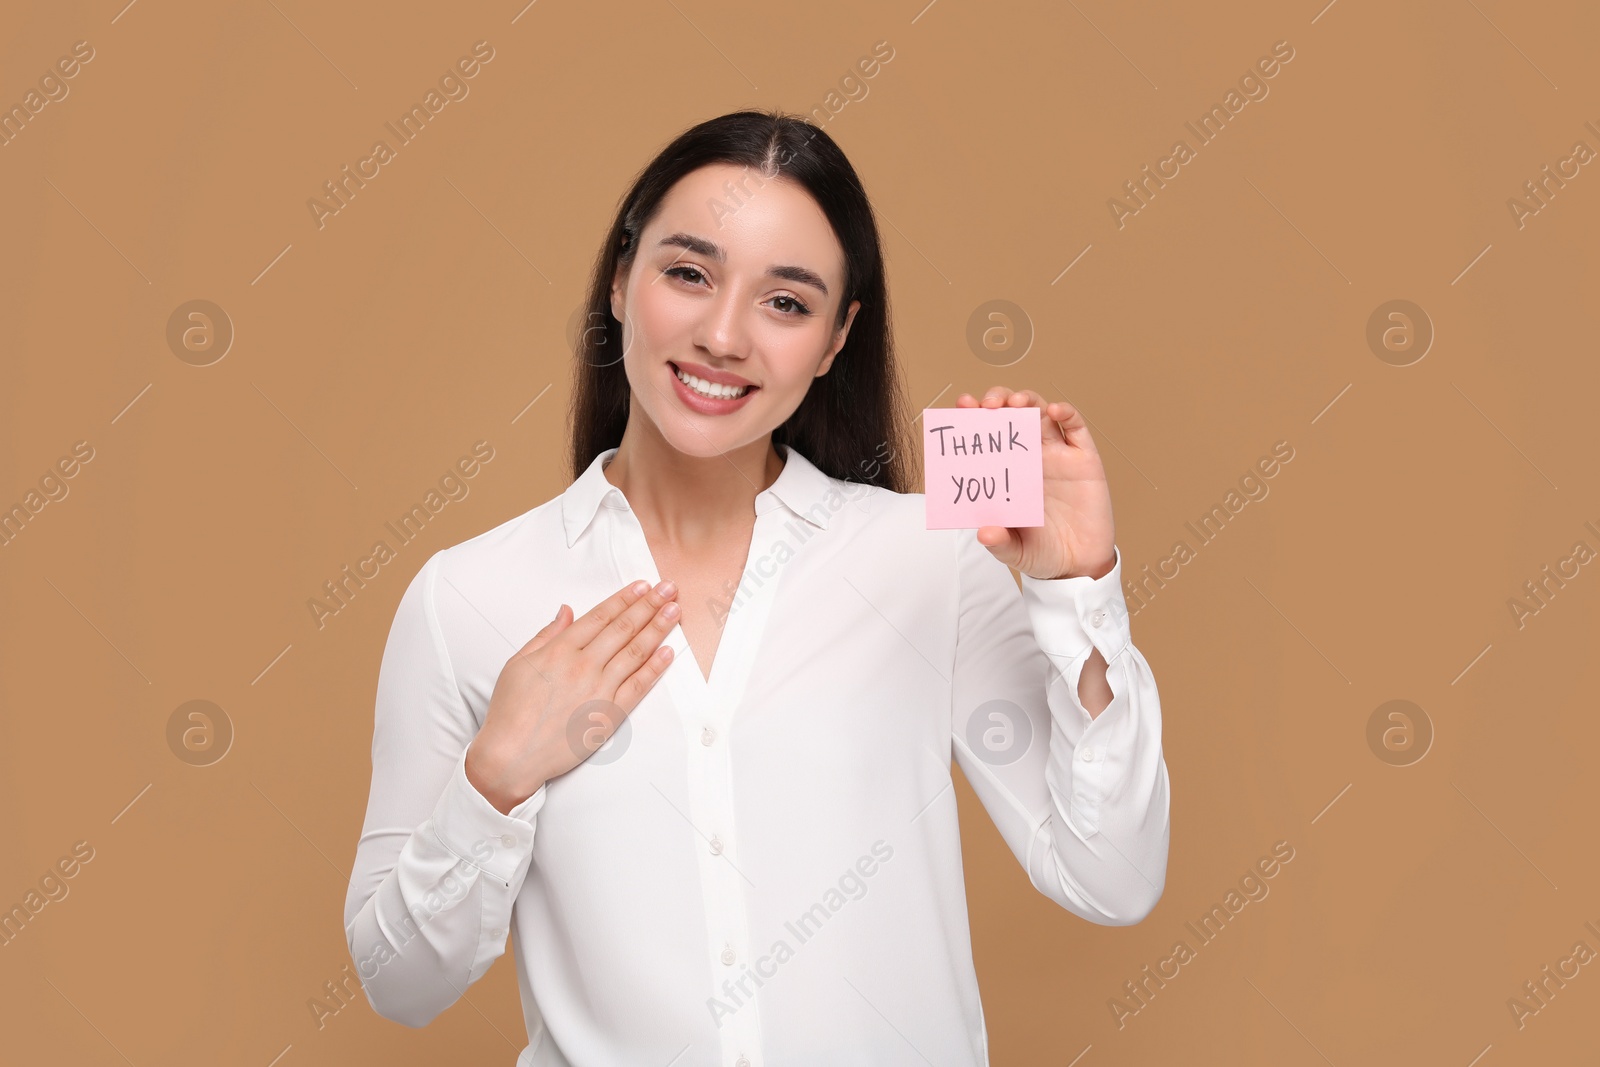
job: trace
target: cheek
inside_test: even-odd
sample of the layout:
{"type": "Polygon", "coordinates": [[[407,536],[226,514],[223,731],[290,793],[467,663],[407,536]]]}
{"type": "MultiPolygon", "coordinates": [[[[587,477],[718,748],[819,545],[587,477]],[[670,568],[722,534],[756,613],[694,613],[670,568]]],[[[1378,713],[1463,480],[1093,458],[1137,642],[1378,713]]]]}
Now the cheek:
{"type": "Polygon", "coordinates": [[[774,328],[767,333],[763,347],[766,357],[765,364],[776,393],[780,389],[804,394],[815,383],[817,370],[827,349],[828,333],[823,324],[808,324],[807,328],[774,328]]]}
{"type": "Polygon", "coordinates": [[[654,285],[645,282],[635,285],[629,294],[627,320],[624,325],[624,370],[632,390],[647,410],[658,411],[658,405],[670,401],[669,386],[663,384],[661,360],[688,348],[693,334],[693,313],[688,304],[667,289],[667,282],[654,285]]]}
{"type": "Polygon", "coordinates": [[[664,280],[655,284],[643,282],[636,287],[629,305],[629,311],[634,335],[631,347],[648,351],[653,347],[668,346],[692,330],[697,312],[695,303],[669,290],[670,280],[664,280]]]}

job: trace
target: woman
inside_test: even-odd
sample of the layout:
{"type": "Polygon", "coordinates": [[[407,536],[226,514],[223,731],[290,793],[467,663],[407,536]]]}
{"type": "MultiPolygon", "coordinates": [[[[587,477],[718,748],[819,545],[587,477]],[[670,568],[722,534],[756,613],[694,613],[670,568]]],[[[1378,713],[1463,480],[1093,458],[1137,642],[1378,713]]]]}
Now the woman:
{"type": "Polygon", "coordinates": [[[348,943],[373,1009],[408,1026],[424,1026],[488,970],[512,936],[528,1037],[519,1065],[987,1064],[987,1041],[970,947],[951,761],[954,757],[1035,888],[1070,912],[1106,926],[1138,923],[1161,897],[1168,850],[1168,786],[1155,681],[1129,636],[1105,474],[1081,415],[1070,405],[998,386],[957,404],[1041,408],[1046,525],[1033,529],[926,530],[922,496],[906,492],[905,414],[892,359],[883,264],[871,208],[855,172],[831,138],[801,119],[743,111],[692,127],[655,158],[625,197],[592,277],[572,411],[573,484],[555,500],[429,559],[403,595],[379,672],[370,800],[345,909],[348,943]]]}

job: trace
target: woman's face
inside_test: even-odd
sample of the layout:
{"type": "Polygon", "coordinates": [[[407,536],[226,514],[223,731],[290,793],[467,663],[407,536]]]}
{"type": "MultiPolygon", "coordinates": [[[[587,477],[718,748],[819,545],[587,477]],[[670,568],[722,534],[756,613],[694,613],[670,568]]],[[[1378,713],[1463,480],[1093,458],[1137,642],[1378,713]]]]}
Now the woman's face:
{"type": "Polygon", "coordinates": [[[827,372],[844,342],[860,301],[851,301],[844,324],[835,331],[844,283],[844,252],[820,207],[798,184],[738,166],[715,163],[688,174],[671,189],[642,233],[630,270],[618,273],[611,294],[612,314],[623,323],[624,365],[636,414],[646,415],[668,443],[684,454],[710,458],[766,437],[797,409],[814,379],[827,372]],[[727,386],[752,386],[736,396],[727,386]],[[682,372],[700,380],[686,384],[682,372]],[[724,394],[704,397],[697,389],[724,394]]]}

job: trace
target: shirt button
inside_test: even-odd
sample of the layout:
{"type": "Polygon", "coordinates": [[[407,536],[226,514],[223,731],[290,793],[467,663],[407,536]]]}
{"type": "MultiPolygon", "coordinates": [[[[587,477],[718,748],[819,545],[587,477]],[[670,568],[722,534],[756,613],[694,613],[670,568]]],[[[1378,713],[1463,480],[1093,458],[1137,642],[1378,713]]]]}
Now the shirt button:
{"type": "Polygon", "coordinates": [[[715,731],[712,727],[708,726],[703,729],[701,736],[701,743],[705,746],[711,746],[715,738],[715,731]]]}
{"type": "Polygon", "coordinates": [[[1092,626],[1097,628],[1101,626],[1105,619],[1106,613],[1102,610],[1096,610],[1089,615],[1089,621],[1092,626]]]}
{"type": "Polygon", "coordinates": [[[722,964],[730,966],[734,963],[736,958],[731,946],[726,946],[721,953],[720,957],[722,964]]]}
{"type": "Polygon", "coordinates": [[[502,846],[509,849],[515,847],[517,843],[515,837],[508,833],[501,836],[500,841],[502,846]]]}
{"type": "Polygon", "coordinates": [[[1086,747],[1082,750],[1080,758],[1086,762],[1092,762],[1095,754],[1093,749],[1089,747],[1086,747]]]}
{"type": "Polygon", "coordinates": [[[742,1053],[735,1062],[735,1067],[750,1067],[749,1061],[742,1053]]]}
{"type": "Polygon", "coordinates": [[[719,836],[713,835],[709,843],[709,849],[712,854],[719,854],[723,851],[723,846],[719,836]]]}

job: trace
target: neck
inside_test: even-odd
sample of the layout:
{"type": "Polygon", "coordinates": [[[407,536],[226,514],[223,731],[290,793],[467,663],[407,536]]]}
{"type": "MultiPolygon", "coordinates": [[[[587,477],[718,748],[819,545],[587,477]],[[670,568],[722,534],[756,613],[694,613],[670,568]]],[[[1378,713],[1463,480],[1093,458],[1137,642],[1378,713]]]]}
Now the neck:
{"type": "Polygon", "coordinates": [[[605,477],[623,493],[642,526],[670,542],[685,547],[709,546],[727,537],[728,530],[753,525],[755,497],[774,483],[786,463],[768,435],[735,449],[705,457],[687,455],[677,450],[653,428],[647,433],[631,418],[616,453],[602,470],[605,477]]]}

